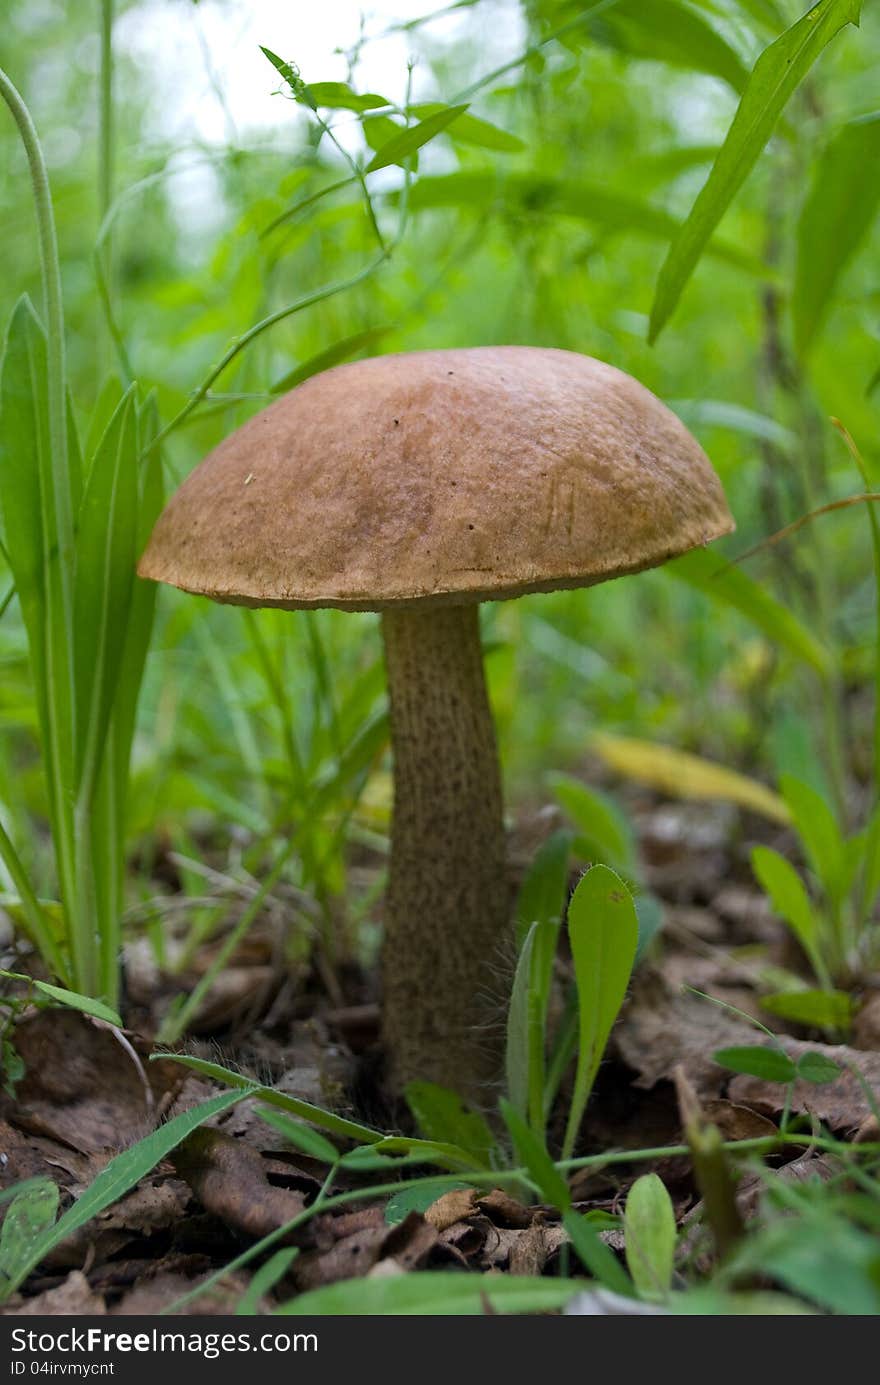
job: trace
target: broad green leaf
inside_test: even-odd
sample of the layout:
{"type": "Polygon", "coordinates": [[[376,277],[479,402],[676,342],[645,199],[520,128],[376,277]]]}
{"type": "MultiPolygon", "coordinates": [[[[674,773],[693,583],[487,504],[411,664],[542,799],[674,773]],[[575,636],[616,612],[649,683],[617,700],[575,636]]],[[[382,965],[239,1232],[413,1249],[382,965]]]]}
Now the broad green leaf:
{"type": "Polygon", "coordinates": [[[564,1213],[572,1209],[572,1198],[567,1182],[551,1158],[544,1142],[527,1124],[525,1120],[509,1101],[501,1097],[499,1105],[500,1111],[512,1140],[516,1158],[526,1169],[529,1176],[544,1200],[564,1213]]]}
{"type": "Polygon", "coordinates": [[[880,206],[880,177],[869,175],[880,166],[880,111],[845,124],[829,142],[814,169],[811,184],[801,213],[797,237],[797,254],[792,306],[796,350],[803,357],[809,350],[831,305],[836,286],[845,268],[865,238],[880,206]]]}
{"type": "Polygon", "coordinates": [[[588,30],[596,39],[635,57],[663,62],[675,67],[706,73],[724,80],[738,92],[742,91],[749,76],[741,58],[716,29],[693,8],[676,0],[619,0],[606,14],[588,24],[588,30]]]}
{"type": "Polygon", "coordinates": [[[632,830],[624,815],[611,798],[592,788],[573,776],[565,774],[557,774],[550,777],[549,783],[558,801],[581,835],[575,844],[579,855],[606,864],[631,878],[637,872],[635,843],[632,830]]]}
{"type": "MultiPolygon", "coordinates": [[[[524,142],[516,136],[479,117],[468,112],[459,116],[449,134],[455,141],[500,152],[518,152],[526,148],[524,142]]],[[[440,103],[423,103],[409,108],[411,113],[422,119],[438,114],[445,109],[440,103]]]]}
{"type": "Polygon", "coordinates": [[[409,1275],[349,1280],[300,1295],[275,1311],[283,1315],[305,1315],[482,1316],[487,1313],[504,1314],[551,1312],[563,1307],[573,1295],[573,1285],[566,1279],[427,1271],[409,1275]]]}
{"type": "Polygon", "coordinates": [[[801,1024],[833,1030],[847,1030],[852,1022],[854,1007],[853,999],[845,992],[810,989],[798,991],[785,991],[762,996],[760,1002],[763,1009],[772,1014],[801,1024]]]}
{"type": "Polygon", "coordinates": [[[123,1028],[123,1020],[113,1009],[98,1000],[17,972],[0,970],[0,976],[25,982],[35,990],[60,1004],[106,1022],[117,1028],[123,1028]]]}
{"type": "Polygon", "coordinates": [[[312,106],[333,109],[343,109],[358,113],[390,106],[389,100],[376,93],[356,93],[348,84],[341,82],[307,83],[297,98],[302,103],[312,106]]]}
{"type": "Polygon", "coordinates": [[[620,1264],[614,1253],[601,1239],[596,1229],[590,1222],[589,1218],[571,1208],[563,1214],[563,1226],[578,1257],[594,1277],[613,1293],[633,1298],[633,1286],[626,1272],[620,1264]]]}
{"type": "Polygon", "coordinates": [[[877,1236],[859,1228],[829,1209],[797,1216],[778,1217],[746,1240],[729,1268],[738,1274],[768,1276],[829,1311],[843,1315],[877,1315],[880,1311],[880,1246],[877,1236]]]}
{"type": "Polygon", "coordinates": [[[48,1253],[131,1189],[194,1130],[206,1121],[228,1109],[251,1093],[249,1089],[223,1093],[200,1104],[162,1125],[136,1144],[111,1160],[80,1197],[53,1226],[47,1227],[33,1240],[27,1258],[19,1264],[16,1274],[6,1286],[6,1294],[13,1292],[48,1253]]]}
{"type": "Polygon", "coordinates": [[[795,1080],[797,1072],[794,1062],[778,1047],[756,1045],[731,1047],[716,1051],[713,1055],[713,1062],[734,1072],[749,1075],[766,1081],[786,1084],[795,1080]]]}
{"type": "Polygon", "coordinates": [[[819,921],[802,880],[788,860],[773,849],[763,846],[757,846],[752,850],[751,860],[753,871],[769,898],[776,913],[787,922],[812,962],[818,953],[819,935],[819,921]]]}
{"type": "Polygon", "coordinates": [[[475,1164],[490,1167],[492,1153],[495,1148],[495,1140],[484,1117],[468,1107],[454,1091],[426,1081],[414,1081],[407,1085],[404,1095],[422,1134],[429,1140],[458,1145],[472,1155],[475,1164]]]}
{"type": "Polygon", "coordinates": [[[709,549],[696,549],[666,565],[664,571],[698,589],[712,600],[735,608],[773,643],[826,676],[830,671],[832,662],[830,653],[807,627],[762,585],[749,577],[739,567],[726,563],[709,549]]]}
{"type": "Polygon", "coordinates": [[[276,381],[270,388],[270,393],[284,393],[294,388],[305,380],[314,375],[329,369],[376,345],[393,329],[389,326],[365,329],[346,337],[311,357],[276,381]]]}
{"type": "Polygon", "coordinates": [[[677,798],[725,801],[757,813],[774,821],[787,824],[790,820],[789,811],[783,799],[759,782],[721,765],[675,749],[632,738],[597,732],[592,738],[592,746],[607,765],[623,776],[656,788],[677,798]]]}
{"type": "Polygon", "coordinates": [[[325,1137],[311,1127],[297,1122],[278,1110],[267,1106],[257,1108],[256,1114],[291,1146],[310,1157],[331,1165],[335,1164],[339,1158],[339,1152],[325,1137]]]}
{"type": "Polygon", "coordinates": [[[58,1186],[49,1179],[32,1179],[20,1187],[13,1197],[0,1229],[0,1304],[4,1301],[24,1279],[32,1266],[34,1251],[48,1231],[54,1226],[59,1200],[58,1186]]]}
{"type": "Polygon", "coordinates": [[[653,343],[672,314],[717,225],[747,177],[767,143],[786,104],[825,47],[845,25],[859,22],[861,0],[821,0],[760,55],[750,76],[733,121],[708,178],[680,232],[673,241],[659,275],[650,321],[649,338],[653,343]]]}
{"type": "MultiPolygon", "coordinates": [[[[364,118],[362,122],[362,131],[368,147],[376,153],[402,130],[406,128],[401,122],[386,115],[378,115],[364,118]]],[[[409,165],[405,157],[398,162],[398,166],[404,168],[408,166],[412,173],[417,173],[419,168],[419,159],[417,154],[409,156],[409,165]]]]}
{"type": "Polygon", "coordinates": [[[625,1255],[632,1280],[641,1297],[649,1301],[662,1301],[668,1296],[672,1283],[676,1238],[675,1214],[669,1194],[661,1179],[654,1173],[639,1176],[627,1195],[624,1218],[625,1255]]]}
{"type": "Polygon", "coordinates": [[[531,926],[520,949],[508,1006],[506,1030],[506,1058],[505,1069],[507,1097],[513,1108],[525,1119],[528,1113],[530,1084],[529,1079],[530,1025],[532,962],[539,923],[535,922],[531,926]]]}
{"type": "Polygon", "coordinates": [[[466,103],[454,106],[441,108],[438,112],[415,125],[401,130],[381,146],[367,166],[366,172],[371,173],[406,159],[442,132],[462,115],[467,109],[466,103]]]}
{"type": "Polygon", "coordinates": [[[244,1089],[249,1094],[270,1105],[277,1107],[330,1133],[342,1136],[364,1144],[375,1144],[384,1140],[382,1133],[315,1106],[303,1100],[255,1083],[249,1078],[217,1064],[183,1054],[157,1053],[153,1057],[176,1062],[211,1079],[237,1089],[244,1089]]]}
{"type": "Polygon", "coordinates": [[[572,840],[572,833],[558,829],[540,847],[519,892],[516,905],[517,943],[520,950],[532,923],[560,921],[565,911],[572,840]]]}
{"type": "Polygon", "coordinates": [[[595,865],[582,877],[571,899],[568,912],[568,930],[578,997],[579,1035],[576,1072],[563,1148],[563,1157],[570,1158],[590,1094],[610,1033],[626,994],[638,945],[638,923],[632,897],[623,881],[605,865],[595,865]]]}
{"type": "Polygon", "coordinates": [[[841,1075],[842,1069],[832,1060],[820,1053],[813,1051],[809,1051],[801,1056],[797,1064],[797,1077],[802,1080],[819,1085],[823,1085],[835,1080],[841,1075]]]}

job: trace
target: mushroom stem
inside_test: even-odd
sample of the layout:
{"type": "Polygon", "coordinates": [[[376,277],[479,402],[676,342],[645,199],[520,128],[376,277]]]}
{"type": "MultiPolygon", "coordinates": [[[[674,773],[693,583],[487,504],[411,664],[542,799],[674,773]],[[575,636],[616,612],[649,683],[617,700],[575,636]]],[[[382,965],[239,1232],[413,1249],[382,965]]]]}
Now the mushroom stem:
{"type": "Polygon", "coordinates": [[[416,1078],[440,1083],[479,1103],[500,1075],[502,1025],[499,999],[506,962],[505,941],[510,912],[499,766],[493,721],[485,686],[477,604],[428,609],[385,610],[383,625],[390,705],[395,792],[383,959],[384,1037],[394,1089],[416,1078]]]}

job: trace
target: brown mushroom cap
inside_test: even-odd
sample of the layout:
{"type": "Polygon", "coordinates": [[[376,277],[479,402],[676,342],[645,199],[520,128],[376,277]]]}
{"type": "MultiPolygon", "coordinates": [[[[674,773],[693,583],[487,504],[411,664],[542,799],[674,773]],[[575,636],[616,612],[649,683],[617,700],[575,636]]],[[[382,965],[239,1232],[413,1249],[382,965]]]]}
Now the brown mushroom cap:
{"type": "Polygon", "coordinates": [[[381,609],[418,602],[457,604],[590,584],[653,566],[728,532],[734,527],[719,481],[698,444],[677,417],[633,378],[593,358],[561,350],[506,346],[389,355],[341,366],[311,378],[246,423],[217,447],[187,479],[164,510],[139,567],[141,575],[225,602],[257,606],[381,609]]]}

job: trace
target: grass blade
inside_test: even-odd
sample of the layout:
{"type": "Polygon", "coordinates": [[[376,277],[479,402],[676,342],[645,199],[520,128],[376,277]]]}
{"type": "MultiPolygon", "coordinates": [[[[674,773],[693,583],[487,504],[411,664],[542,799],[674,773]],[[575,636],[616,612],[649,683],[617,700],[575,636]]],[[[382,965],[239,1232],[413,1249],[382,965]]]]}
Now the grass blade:
{"type": "Polygon", "coordinates": [[[653,344],[670,318],[717,225],[763,151],[787,102],[827,45],[845,25],[859,22],[861,0],[821,0],[760,55],[750,76],[738,108],[713,168],[685,223],[672,244],[659,274],[649,327],[649,339],[653,344]]]}

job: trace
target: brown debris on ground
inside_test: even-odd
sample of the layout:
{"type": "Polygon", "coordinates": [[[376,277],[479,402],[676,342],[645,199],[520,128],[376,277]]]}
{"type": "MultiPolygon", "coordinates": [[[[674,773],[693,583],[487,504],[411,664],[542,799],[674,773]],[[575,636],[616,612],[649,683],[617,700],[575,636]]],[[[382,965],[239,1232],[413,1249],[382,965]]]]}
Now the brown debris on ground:
{"type": "MultiPolygon", "coordinates": [[[[761,967],[790,965],[789,947],[763,898],[737,869],[729,815],[643,799],[636,806],[649,883],[668,904],[663,947],[638,971],[613,1036],[583,1132],[584,1153],[679,1145],[682,1136],[671,1078],[678,1067],[697,1095],[703,1119],[733,1141],[774,1137],[787,1095],[782,1085],[731,1072],[712,1061],[717,1049],[770,1042],[746,1017],[760,1015],[761,967]],[[692,986],[724,1004],[694,994],[692,986]]],[[[164,1311],[249,1245],[312,1208],[327,1172],[320,1162],[290,1148],[260,1116],[259,1103],[246,1100],[199,1129],[130,1192],[57,1248],[1,1313],[152,1314],[164,1311]]],[[[60,1188],[62,1210],[73,1203],[113,1156],[162,1123],[216,1094],[217,1085],[170,1062],[146,1062],[151,1045],[65,1010],[32,1014],[16,1028],[15,1042],[27,1068],[15,1099],[0,1095],[0,1189],[30,1177],[50,1177],[60,1188]]],[[[331,980],[312,972],[306,996],[283,979],[276,919],[252,937],[201,1011],[191,1053],[235,1066],[295,1097],[378,1124],[382,1106],[369,1062],[379,1014],[370,981],[353,968],[331,980]]],[[[508,1188],[453,1188],[420,1212],[390,1224],[384,1199],[369,1200],[369,1173],[341,1170],[333,1191],[364,1189],[366,1202],[317,1212],[285,1240],[298,1252],[263,1309],[301,1292],[352,1278],[452,1268],[519,1275],[555,1273],[568,1238],[557,1209],[521,1203],[508,1188]]],[[[788,1108],[848,1138],[878,1139],[866,1089],[880,1091],[878,992],[868,989],[848,1047],[781,1034],[778,1041],[793,1059],[817,1051],[842,1069],[832,1083],[795,1083],[788,1108]]],[[[619,1214],[635,1177],[653,1170],[666,1182],[680,1228],[682,1264],[709,1264],[713,1249],[699,1225],[701,1206],[690,1159],[679,1153],[644,1162],[582,1168],[568,1180],[577,1210],[619,1214]]],[[[179,980],[151,973],[144,949],[129,948],[129,979],[145,1032],[152,1033],[179,980]]],[[[251,1270],[227,1275],[182,1312],[232,1313],[249,1285],[251,1270]]],[[[832,1177],[839,1169],[831,1155],[791,1151],[779,1158],[775,1176],[789,1180],[832,1177]]],[[[737,1211],[746,1222],[756,1214],[765,1180],[746,1172],[736,1190],[737,1211]]],[[[204,974],[213,954],[209,944],[193,962],[193,980],[204,974]]],[[[601,1233],[615,1254],[623,1251],[621,1231],[601,1233]]],[[[558,821],[552,813],[539,823],[541,837],[558,821]]],[[[524,843],[522,868],[533,856],[535,842],[524,843]]]]}

